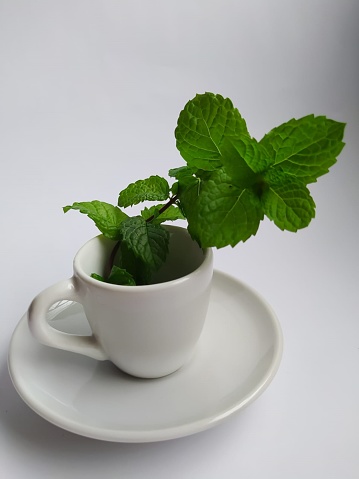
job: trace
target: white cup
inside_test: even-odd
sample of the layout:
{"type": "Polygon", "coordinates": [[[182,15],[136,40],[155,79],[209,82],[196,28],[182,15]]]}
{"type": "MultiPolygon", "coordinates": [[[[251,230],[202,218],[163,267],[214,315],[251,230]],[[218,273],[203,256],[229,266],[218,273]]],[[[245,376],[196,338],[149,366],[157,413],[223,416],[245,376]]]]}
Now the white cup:
{"type": "Polygon", "coordinates": [[[114,245],[113,241],[107,239],[101,235],[90,240],[76,254],[73,265],[73,276],[46,289],[33,300],[28,311],[28,320],[30,329],[34,337],[45,345],[82,354],[98,360],[110,360],[123,371],[136,377],[151,378],[164,376],[174,372],[190,360],[193,355],[204,324],[209,302],[211,281],[213,272],[213,258],[211,249],[202,250],[191,238],[186,229],[174,226],[165,226],[171,234],[168,258],[165,264],[155,275],[153,284],[141,286],[122,286],[105,283],[92,278],[91,273],[103,274],[104,266],[114,245]],[[81,336],[64,333],[51,327],[47,319],[47,312],[52,305],[61,300],[75,301],[82,304],[93,334],[89,336],[81,336]]]}

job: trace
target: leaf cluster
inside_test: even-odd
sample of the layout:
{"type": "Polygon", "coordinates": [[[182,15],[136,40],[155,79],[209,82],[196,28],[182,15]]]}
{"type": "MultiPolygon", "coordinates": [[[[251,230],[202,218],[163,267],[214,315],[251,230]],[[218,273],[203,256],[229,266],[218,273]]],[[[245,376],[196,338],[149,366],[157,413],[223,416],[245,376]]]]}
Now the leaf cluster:
{"type": "Polygon", "coordinates": [[[95,273],[91,276],[99,280],[115,284],[132,285],[146,284],[150,281],[152,273],[160,268],[164,262],[168,253],[169,235],[168,231],[161,224],[166,221],[172,221],[184,218],[179,208],[170,199],[171,191],[167,180],[158,176],[152,176],[146,179],[136,181],[120,192],[117,206],[97,200],[89,202],[77,202],[63,208],[65,213],[71,209],[77,210],[86,215],[93,221],[104,236],[116,242],[103,277],[95,273]],[[147,201],[165,201],[169,200],[167,204],[157,204],[149,208],[144,206],[140,215],[131,217],[126,214],[122,209],[147,201]]]}
{"type": "Polygon", "coordinates": [[[179,151],[187,163],[186,167],[169,172],[178,180],[178,188],[181,207],[188,221],[189,232],[204,247],[214,247],[234,246],[241,241],[245,241],[257,232],[260,223],[265,215],[282,230],[296,231],[307,226],[315,215],[315,205],[307,186],[328,171],[335,162],[344,145],[342,141],[345,124],[336,122],[325,117],[311,115],[298,119],[293,119],[273,129],[259,141],[250,136],[245,122],[230,100],[207,92],[192,99],[180,114],[175,134],[179,151]]]}
{"type": "MultiPolygon", "coordinates": [[[[171,187],[165,178],[154,176],[133,183],[119,193],[117,206],[98,201],[75,203],[64,208],[65,212],[71,209],[78,210],[92,219],[102,234],[116,242],[105,277],[108,282],[131,285],[149,283],[151,276],[164,262],[168,251],[169,235],[162,223],[179,219],[187,219],[189,233],[203,247],[217,247],[234,246],[256,234],[265,215],[282,230],[294,232],[307,226],[315,215],[315,204],[307,186],[329,171],[344,146],[343,139],[345,124],[320,116],[309,115],[299,119],[293,119],[273,129],[259,141],[249,135],[245,121],[229,99],[212,93],[198,94],[187,103],[179,116],[175,131],[176,145],[186,165],[168,171],[174,182],[171,187]],[[129,217],[124,210],[128,207],[147,201],[160,203],[143,208],[139,216],[129,217]]],[[[105,279],[94,275],[99,280],[105,279]]]]}

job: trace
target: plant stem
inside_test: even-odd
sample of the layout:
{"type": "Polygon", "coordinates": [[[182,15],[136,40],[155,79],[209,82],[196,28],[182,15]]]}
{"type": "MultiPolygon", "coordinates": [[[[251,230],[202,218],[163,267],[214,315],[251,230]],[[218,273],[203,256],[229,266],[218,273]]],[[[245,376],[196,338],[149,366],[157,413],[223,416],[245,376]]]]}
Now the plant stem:
{"type": "MultiPolygon", "coordinates": [[[[160,215],[165,211],[172,205],[177,201],[178,197],[177,195],[173,195],[170,199],[158,212],[158,216],[160,215]]],[[[151,222],[155,217],[155,215],[153,215],[146,219],[146,222],[151,222]]]]}

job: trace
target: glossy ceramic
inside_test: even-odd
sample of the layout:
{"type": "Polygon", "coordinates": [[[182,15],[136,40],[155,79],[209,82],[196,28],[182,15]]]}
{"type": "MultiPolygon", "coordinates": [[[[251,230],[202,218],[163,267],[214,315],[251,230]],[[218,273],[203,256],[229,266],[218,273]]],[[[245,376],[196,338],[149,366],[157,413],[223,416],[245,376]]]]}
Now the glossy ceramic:
{"type": "MultiPolygon", "coordinates": [[[[278,368],[282,352],[282,336],[279,324],[273,311],[259,295],[240,281],[219,272],[214,273],[209,308],[204,328],[192,360],[175,373],[162,378],[149,380],[135,378],[122,372],[109,361],[99,361],[80,355],[43,346],[30,334],[26,318],[22,318],[13,335],[8,358],[10,374],[17,391],[26,403],[37,413],[55,425],[78,434],[102,440],[120,442],[145,442],[171,439],[199,432],[219,424],[256,399],[271,382],[278,368]]],[[[70,333],[87,334],[91,332],[80,305],[67,302],[57,304],[48,314],[51,324],[58,329],[70,333]]]]}
{"type": "Polygon", "coordinates": [[[188,362],[194,353],[207,313],[213,268],[212,251],[209,249],[203,250],[191,238],[186,229],[173,226],[166,227],[171,233],[168,257],[164,266],[155,276],[155,284],[143,286],[121,286],[105,283],[91,278],[91,273],[104,274],[103,270],[115,243],[101,236],[92,239],[81,248],[74,260],[74,273],[73,277],[50,287],[38,295],[33,301],[27,313],[31,332],[41,343],[53,347],[83,354],[98,360],[110,360],[123,371],[138,377],[153,378],[164,376],[174,372],[188,362]],[[90,335],[71,335],[55,330],[47,321],[47,312],[54,303],[62,300],[71,300],[82,304],[92,332],[90,335]]]}

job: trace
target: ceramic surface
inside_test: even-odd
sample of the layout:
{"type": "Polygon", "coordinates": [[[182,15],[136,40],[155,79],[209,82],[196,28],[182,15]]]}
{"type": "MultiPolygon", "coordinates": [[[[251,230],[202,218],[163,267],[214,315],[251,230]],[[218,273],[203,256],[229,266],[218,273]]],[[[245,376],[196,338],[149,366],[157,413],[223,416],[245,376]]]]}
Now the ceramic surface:
{"type": "MultiPolygon", "coordinates": [[[[108,361],[100,361],[76,354],[43,346],[31,336],[25,316],[21,319],[13,335],[8,358],[10,375],[17,391],[26,403],[37,413],[55,425],[78,434],[103,440],[119,442],[144,442],[165,440],[184,436],[202,431],[220,423],[256,399],[270,383],[278,369],[282,352],[282,336],[279,324],[272,310],[259,295],[241,282],[220,272],[215,271],[209,309],[204,329],[195,354],[190,363],[171,375],[157,379],[138,379],[125,374],[108,361]]],[[[62,331],[80,334],[91,334],[80,304],[63,302],[49,313],[53,326],[62,331]]]]}
{"type": "Polygon", "coordinates": [[[166,224],[165,228],[170,232],[169,250],[165,263],[153,277],[151,284],[138,286],[115,285],[96,280],[91,277],[91,273],[104,274],[104,267],[116,243],[100,235],[87,242],[75,256],[72,278],[60,282],[48,288],[35,297],[28,310],[28,318],[30,330],[36,339],[45,345],[85,355],[98,360],[110,360],[123,371],[141,378],[155,378],[164,376],[174,372],[188,362],[193,355],[205,321],[208,307],[213,271],[213,254],[211,249],[202,249],[190,236],[187,229],[166,224]],[[64,334],[50,327],[46,316],[50,307],[55,303],[63,299],[77,302],[82,304],[93,334],[86,336],[64,334]]]}

